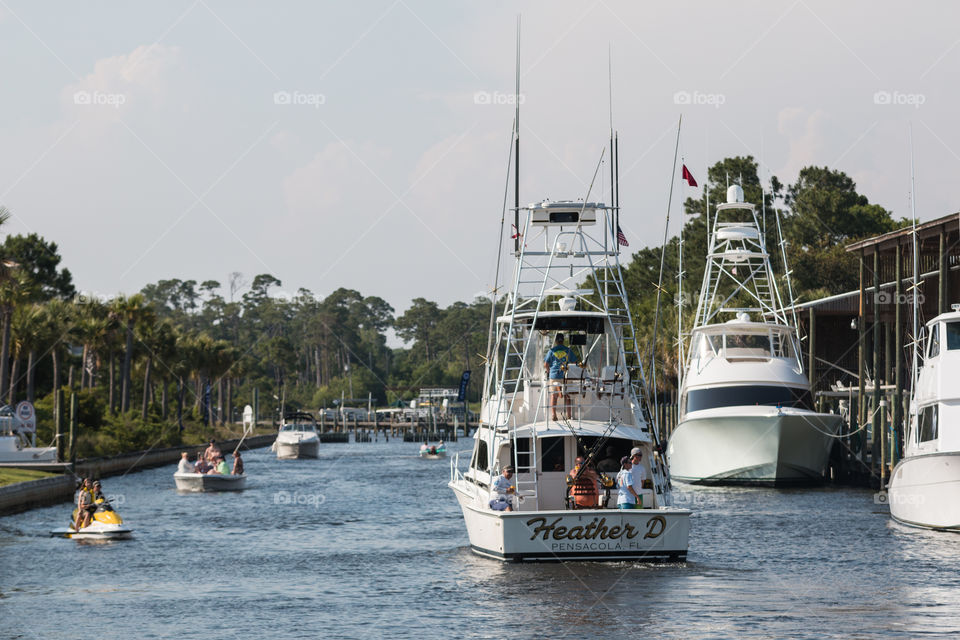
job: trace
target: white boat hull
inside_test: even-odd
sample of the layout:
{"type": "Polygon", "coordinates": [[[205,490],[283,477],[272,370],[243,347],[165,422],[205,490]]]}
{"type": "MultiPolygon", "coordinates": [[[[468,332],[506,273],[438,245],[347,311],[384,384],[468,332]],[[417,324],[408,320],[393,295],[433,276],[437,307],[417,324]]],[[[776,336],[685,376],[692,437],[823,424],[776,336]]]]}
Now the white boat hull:
{"type": "Polygon", "coordinates": [[[687,555],[690,511],[682,509],[648,509],[628,510],[608,509],[497,512],[479,505],[476,497],[459,488],[456,483],[449,483],[459,501],[464,517],[472,551],[479,555],[504,561],[522,562],[586,561],[684,561],[687,555]]]}
{"type": "Polygon", "coordinates": [[[0,436],[0,463],[45,463],[56,462],[57,447],[22,447],[20,441],[16,436],[0,436]]]}
{"type": "Polygon", "coordinates": [[[205,492],[228,491],[237,491],[245,488],[246,475],[181,473],[177,472],[174,476],[177,490],[184,492],[205,492]]]}
{"type": "Polygon", "coordinates": [[[733,484],[778,485],[816,484],[823,481],[831,449],[841,422],[841,416],[785,409],[782,413],[768,407],[745,407],[695,412],[679,423],[669,441],[668,454],[672,478],[679,481],[700,484],[733,484]]]}
{"type": "Polygon", "coordinates": [[[79,533],[75,532],[72,526],[68,528],[58,529],[51,531],[51,535],[67,537],[72,539],[81,540],[103,540],[126,539],[131,537],[133,530],[122,524],[108,524],[96,522],[86,527],[81,529],[79,533]]]}
{"type": "Polygon", "coordinates": [[[960,531],[960,452],[945,452],[918,455],[903,459],[893,470],[889,484],[887,496],[891,517],[900,523],[920,527],[960,531]]]}
{"type": "Polygon", "coordinates": [[[275,441],[275,450],[279,459],[318,458],[319,448],[319,440],[315,438],[307,441],[286,442],[275,441]]]}
{"type": "Polygon", "coordinates": [[[425,459],[441,459],[446,458],[446,452],[428,453],[424,452],[420,452],[419,457],[425,459]]]}

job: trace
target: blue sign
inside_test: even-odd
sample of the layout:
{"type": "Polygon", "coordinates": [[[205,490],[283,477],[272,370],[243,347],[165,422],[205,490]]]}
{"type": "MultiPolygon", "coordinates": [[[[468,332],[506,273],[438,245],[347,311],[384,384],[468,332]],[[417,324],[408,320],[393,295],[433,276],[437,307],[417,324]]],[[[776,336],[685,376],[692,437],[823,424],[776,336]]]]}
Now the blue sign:
{"type": "Polygon", "coordinates": [[[466,397],[467,387],[470,379],[471,371],[467,369],[462,375],[460,382],[458,394],[457,401],[461,402],[465,400],[466,397]]]}

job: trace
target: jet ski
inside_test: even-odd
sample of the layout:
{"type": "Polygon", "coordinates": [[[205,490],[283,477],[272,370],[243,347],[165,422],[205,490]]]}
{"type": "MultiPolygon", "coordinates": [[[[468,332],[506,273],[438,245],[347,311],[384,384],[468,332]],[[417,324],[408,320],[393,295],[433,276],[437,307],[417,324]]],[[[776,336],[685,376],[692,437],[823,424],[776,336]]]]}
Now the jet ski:
{"type": "Polygon", "coordinates": [[[70,527],[51,531],[51,535],[65,537],[80,540],[109,540],[130,538],[133,530],[124,525],[121,517],[105,499],[98,497],[95,501],[97,508],[89,525],[81,528],[79,532],[74,529],[77,513],[77,508],[73,509],[70,527]]]}

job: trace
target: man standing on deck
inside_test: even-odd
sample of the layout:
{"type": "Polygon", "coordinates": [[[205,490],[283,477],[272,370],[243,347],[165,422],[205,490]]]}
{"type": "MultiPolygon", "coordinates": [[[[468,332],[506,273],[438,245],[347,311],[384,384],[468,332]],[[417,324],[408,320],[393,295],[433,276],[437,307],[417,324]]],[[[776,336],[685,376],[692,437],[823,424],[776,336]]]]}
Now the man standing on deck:
{"type": "MultiPolygon", "coordinates": [[[[638,496],[637,504],[637,508],[644,508],[642,491],[646,480],[646,471],[643,464],[642,457],[642,449],[639,447],[635,447],[631,450],[630,461],[632,465],[632,476],[634,493],[638,496]]],[[[647,505],[648,508],[653,505],[647,505]]]]}
{"type": "Polygon", "coordinates": [[[573,352],[564,345],[564,337],[562,333],[557,333],[554,345],[548,352],[544,360],[544,367],[548,376],[551,392],[550,400],[551,420],[557,421],[556,405],[558,397],[562,394],[564,398],[564,411],[566,415],[569,401],[568,397],[564,392],[564,380],[567,367],[573,359],[573,352]]]}

